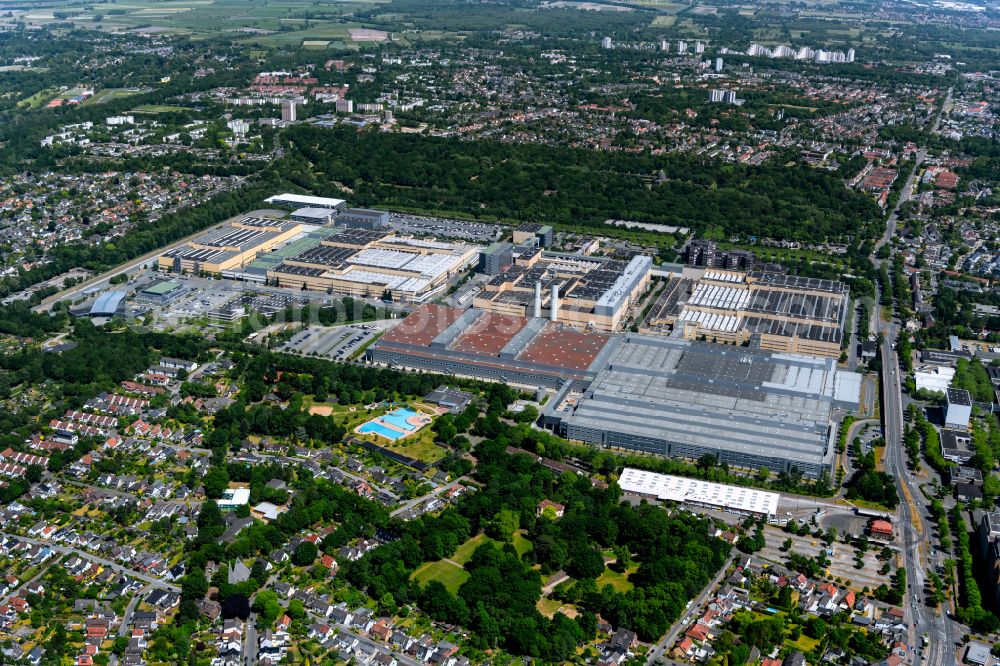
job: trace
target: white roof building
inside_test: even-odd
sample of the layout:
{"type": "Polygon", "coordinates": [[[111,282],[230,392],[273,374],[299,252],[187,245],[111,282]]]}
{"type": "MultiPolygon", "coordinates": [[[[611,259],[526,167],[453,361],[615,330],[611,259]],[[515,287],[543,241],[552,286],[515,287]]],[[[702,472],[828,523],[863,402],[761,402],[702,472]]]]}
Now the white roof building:
{"type": "Polygon", "coordinates": [[[940,367],[931,367],[925,370],[920,370],[914,373],[916,388],[945,393],[953,380],[955,373],[955,369],[947,366],[940,367]]]}
{"type": "Polygon", "coordinates": [[[741,513],[769,516],[777,515],[780,494],[753,488],[720,484],[690,478],[667,475],[631,468],[624,468],[618,482],[622,491],[656,498],[660,500],[714,508],[741,513]]]}
{"type": "Polygon", "coordinates": [[[220,508],[236,508],[234,507],[248,504],[250,497],[250,488],[228,488],[223,493],[222,497],[216,501],[220,508]]]}
{"type": "Polygon", "coordinates": [[[339,199],[289,193],[279,194],[266,198],[265,202],[271,204],[316,208],[337,209],[341,208],[346,205],[346,201],[339,199]]]}

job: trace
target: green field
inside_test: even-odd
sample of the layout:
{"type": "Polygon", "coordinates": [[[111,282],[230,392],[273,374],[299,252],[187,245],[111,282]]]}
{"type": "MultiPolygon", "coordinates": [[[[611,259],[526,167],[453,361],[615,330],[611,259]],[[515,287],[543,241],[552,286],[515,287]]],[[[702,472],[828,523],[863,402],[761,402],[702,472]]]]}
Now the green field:
{"type": "Polygon", "coordinates": [[[40,108],[45,105],[56,96],[57,92],[55,89],[44,89],[18,102],[19,106],[24,108],[33,109],[40,108]]]}
{"type": "MultiPolygon", "coordinates": [[[[481,533],[457,547],[451,558],[426,563],[413,572],[411,579],[417,581],[421,587],[433,580],[440,582],[454,595],[458,589],[470,575],[461,567],[470,561],[476,549],[487,542],[497,543],[485,534],[481,533]]],[[[525,536],[523,530],[519,530],[514,534],[513,545],[518,554],[522,556],[532,548],[532,544],[525,536]]]]}
{"type": "Polygon", "coordinates": [[[611,585],[616,592],[623,593],[633,589],[633,585],[628,579],[628,575],[638,569],[638,565],[632,565],[627,572],[618,572],[608,568],[596,579],[597,588],[600,590],[606,585],[611,585]]]}
{"type": "MultiPolygon", "coordinates": [[[[339,15],[365,9],[388,0],[346,0],[319,7],[311,0],[268,0],[264,2],[248,2],[244,0],[133,0],[97,2],[87,5],[85,9],[70,0],[65,0],[26,13],[22,18],[27,24],[42,25],[56,21],[53,13],[57,11],[77,12],[69,20],[88,28],[96,27],[107,30],[140,29],[156,32],[190,34],[202,36],[246,29],[281,31],[283,21],[310,21],[310,27],[320,28],[342,24],[339,15]],[[100,16],[100,22],[94,22],[95,16],[100,16]]],[[[311,38],[304,33],[292,32],[302,38],[311,38]]]]}
{"type": "Polygon", "coordinates": [[[411,579],[417,581],[422,588],[434,579],[440,582],[450,593],[456,594],[461,585],[470,577],[467,571],[452,563],[444,560],[440,560],[422,565],[411,575],[411,579]]]}
{"type": "MultiPolygon", "coordinates": [[[[465,564],[470,560],[476,548],[488,542],[492,542],[501,545],[493,540],[483,533],[471,538],[463,544],[458,547],[453,555],[450,559],[455,562],[461,565],[465,564]]],[[[524,530],[519,530],[514,534],[513,545],[518,554],[522,556],[532,549],[532,543],[524,536],[524,530]]]]}
{"type": "Polygon", "coordinates": [[[167,113],[181,111],[187,111],[192,110],[188,107],[169,105],[143,105],[134,109],[132,113],[153,114],[167,113]]]}
{"type": "Polygon", "coordinates": [[[139,94],[144,91],[136,89],[116,88],[107,88],[95,93],[95,95],[83,102],[83,106],[93,105],[97,105],[139,94]]]}

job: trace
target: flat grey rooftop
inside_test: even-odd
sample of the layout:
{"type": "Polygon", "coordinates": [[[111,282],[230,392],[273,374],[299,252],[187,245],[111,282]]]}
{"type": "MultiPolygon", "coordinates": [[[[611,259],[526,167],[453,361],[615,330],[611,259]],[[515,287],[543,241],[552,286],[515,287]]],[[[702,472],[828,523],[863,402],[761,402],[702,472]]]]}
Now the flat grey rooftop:
{"type": "Polygon", "coordinates": [[[836,364],[830,359],[817,358],[660,337],[632,335],[611,351],[609,360],[564,422],[579,427],[613,431],[639,437],[667,440],[821,465],[829,457],[830,423],[838,388],[836,364]]]}

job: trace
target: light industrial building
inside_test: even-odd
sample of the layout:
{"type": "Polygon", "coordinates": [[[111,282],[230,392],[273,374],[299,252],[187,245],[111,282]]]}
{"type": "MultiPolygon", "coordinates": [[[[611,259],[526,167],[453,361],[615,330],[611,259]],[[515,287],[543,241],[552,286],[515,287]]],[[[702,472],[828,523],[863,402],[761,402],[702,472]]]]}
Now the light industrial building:
{"type": "Polygon", "coordinates": [[[667,333],[677,330],[687,339],[701,339],[757,347],[773,351],[799,353],[836,358],[840,356],[843,331],[849,308],[848,289],[842,282],[792,276],[777,272],[688,268],[681,277],[671,280],[660,294],[640,329],[649,333],[667,333]]]}
{"type": "Polygon", "coordinates": [[[390,216],[388,212],[368,209],[352,208],[341,211],[334,222],[339,226],[344,226],[349,228],[370,229],[377,229],[389,227],[390,221],[390,216]]]}
{"type": "Polygon", "coordinates": [[[516,228],[513,232],[513,243],[517,245],[523,245],[527,244],[545,248],[552,246],[554,232],[552,226],[533,223],[525,223],[516,228]]]}
{"type": "Polygon", "coordinates": [[[414,311],[402,322],[383,336],[366,351],[368,360],[388,366],[482,379],[532,387],[560,388],[568,382],[582,386],[593,379],[618,339],[602,333],[584,331],[542,318],[528,318],[497,314],[474,308],[466,310],[434,304],[425,304],[414,311]]]}
{"type": "Polygon", "coordinates": [[[286,206],[294,208],[308,207],[317,208],[325,208],[338,211],[343,210],[346,206],[346,200],[289,193],[279,194],[265,199],[265,202],[272,205],[286,206]]]}
{"type": "Polygon", "coordinates": [[[138,291],[137,300],[149,303],[154,303],[160,305],[166,305],[176,300],[186,292],[181,283],[173,280],[155,280],[138,291]]]}
{"type": "Polygon", "coordinates": [[[169,250],[159,257],[158,263],[161,270],[188,273],[204,273],[220,274],[243,266],[253,261],[258,255],[287,242],[302,232],[302,225],[298,222],[262,217],[248,216],[219,228],[214,229],[179,247],[169,250]]]}
{"type": "Polygon", "coordinates": [[[334,230],[309,248],[289,257],[286,252],[282,262],[266,270],[267,281],[276,286],[312,290],[370,298],[381,298],[387,294],[395,301],[420,303],[442,291],[450,280],[466,269],[478,257],[475,248],[462,244],[402,237],[376,230],[343,228],[334,230]]]}
{"type": "Polygon", "coordinates": [[[681,339],[629,334],[611,353],[593,380],[583,388],[567,386],[550,402],[543,415],[543,422],[567,439],[670,457],[697,459],[707,453],[734,467],[788,471],[794,466],[810,478],[831,471],[834,458],[834,410],[856,411],[859,403],[861,375],[838,370],[834,359],[779,353],[681,339]]]}
{"type": "Polygon", "coordinates": [[[946,404],[945,425],[950,428],[967,429],[971,417],[972,403],[970,392],[964,389],[948,388],[946,392],[946,404]]]}
{"type": "Polygon", "coordinates": [[[811,478],[833,469],[837,413],[856,411],[860,402],[861,374],[838,370],[835,359],[784,353],[670,337],[586,331],[542,318],[526,318],[487,312],[477,308],[465,310],[438,305],[423,305],[369,348],[366,357],[373,362],[394,367],[557,390],[542,415],[542,424],[567,438],[601,446],[694,460],[707,453],[734,467],[788,471],[794,467],[811,478]]]}
{"type": "Polygon", "coordinates": [[[126,292],[121,290],[114,290],[103,293],[96,298],[89,311],[89,315],[93,317],[111,317],[115,315],[126,295],[126,292]]]}
{"type": "Polygon", "coordinates": [[[624,468],[617,483],[623,492],[661,501],[670,501],[689,505],[769,518],[776,516],[780,494],[753,488],[720,484],[696,479],[661,474],[632,468],[624,468]]]}
{"type": "MultiPolygon", "coordinates": [[[[578,327],[609,332],[621,329],[635,304],[648,287],[652,262],[651,257],[639,255],[626,262],[604,258],[546,252],[534,247],[519,246],[511,249],[513,264],[489,280],[474,300],[474,306],[493,313],[525,318],[545,318],[578,327]]],[[[494,265],[506,261],[506,249],[502,246],[491,246],[480,262],[492,271],[494,265]]]]}

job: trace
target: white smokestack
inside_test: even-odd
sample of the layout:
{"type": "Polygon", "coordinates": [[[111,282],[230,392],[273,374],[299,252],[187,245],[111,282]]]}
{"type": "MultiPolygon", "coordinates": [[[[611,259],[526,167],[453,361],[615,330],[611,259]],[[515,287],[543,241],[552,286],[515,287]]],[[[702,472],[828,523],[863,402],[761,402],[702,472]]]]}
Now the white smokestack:
{"type": "Polygon", "coordinates": [[[550,307],[550,320],[553,322],[557,321],[558,317],[559,299],[559,284],[553,284],[552,289],[552,293],[550,307]]]}
{"type": "Polygon", "coordinates": [[[535,286],[534,307],[534,318],[541,318],[542,314],[542,295],[541,282],[536,280],[535,286]]]}

